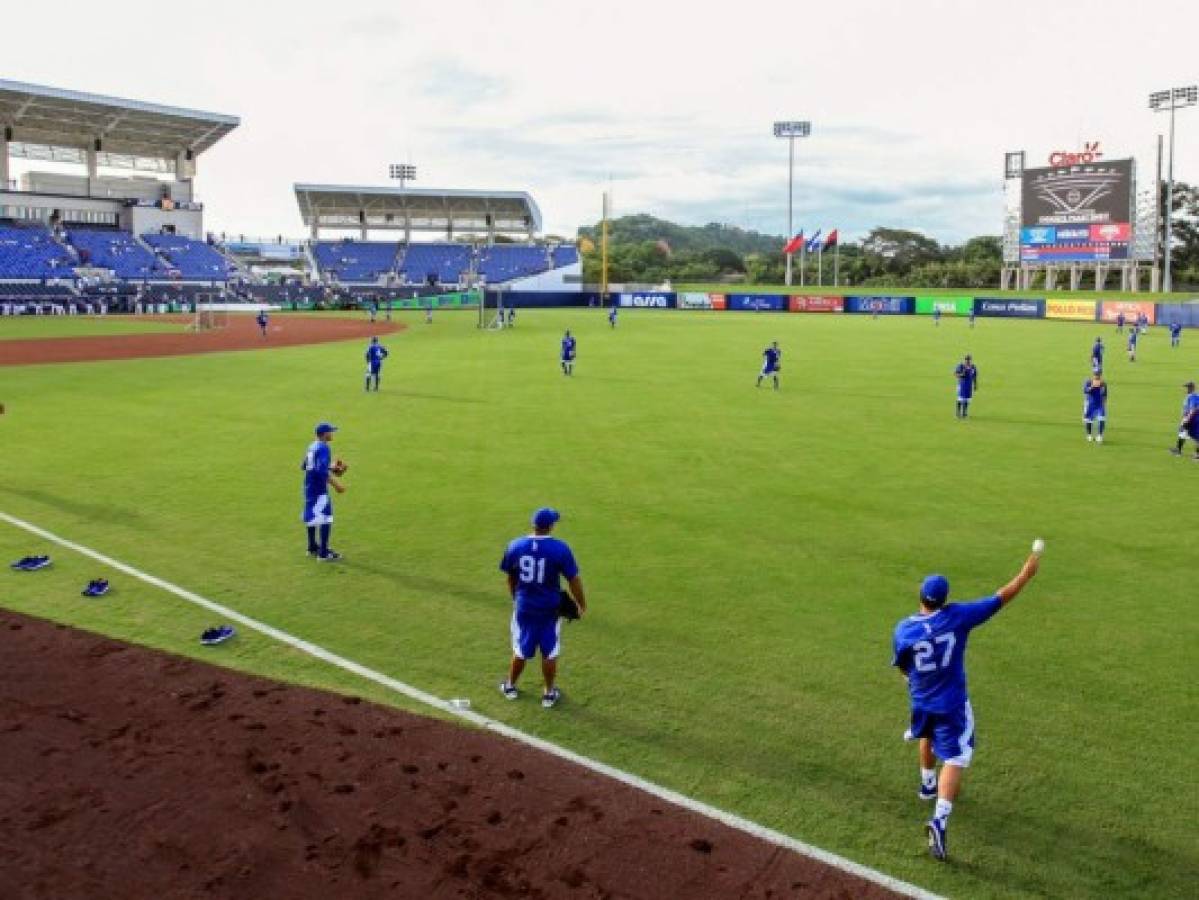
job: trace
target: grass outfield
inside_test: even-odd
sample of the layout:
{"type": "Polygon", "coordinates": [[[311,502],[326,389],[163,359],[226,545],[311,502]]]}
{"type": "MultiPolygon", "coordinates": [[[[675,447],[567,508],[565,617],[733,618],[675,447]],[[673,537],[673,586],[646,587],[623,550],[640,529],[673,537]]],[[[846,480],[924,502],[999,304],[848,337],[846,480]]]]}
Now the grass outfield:
{"type": "Polygon", "coordinates": [[[0,316],[0,342],[8,340],[55,339],[64,337],[101,336],[152,333],[179,333],[186,327],[177,322],[137,318],[127,315],[112,315],[103,317],[83,316],[22,316],[18,317],[0,316]]]}
{"type": "MultiPolygon", "coordinates": [[[[629,311],[613,333],[599,310],[522,312],[513,332],[477,332],[473,313],[407,314],[410,330],[390,337],[383,393],[362,393],[360,343],[112,363],[4,369],[0,430],[9,464],[0,478],[0,508],[442,696],[468,696],[480,712],[953,897],[1179,897],[1192,895],[1199,872],[1194,754],[1198,738],[1192,524],[1199,491],[1199,464],[1168,456],[1186,377],[1199,373],[1199,342],[1188,332],[1179,351],[1154,329],[1133,366],[1112,346],[1109,444],[1086,444],[1078,416],[1094,325],[980,319],[974,332],[960,319],[750,314],[629,311]],[[1036,535],[1049,541],[1041,576],[1015,604],[973,636],[969,665],[980,747],[952,819],[950,865],[932,863],[924,851],[914,749],[900,742],[908,711],[902,682],[888,666],[891,627],[913,609],[920,577],[944,570],[959,598],[983,595],[1008,580],[1036,535]],[[508,704],[494,689],[506,666],[508,605],[497,563],[506,540],[523,532],[529,511],[548,502],[564,510],[559,533],[575,547],[593,603],[588,621],[565,628],[562,707],[547,714],[532,697],[508,704]],[[298,465],[314,423],[325,417],[342,426],[333,449],[352,463],[333,536],[345,562],[322,566],[303,556],[298,465]],[[979,361],[980,389],[970,423],[954,421],[952,364],[967,350],[979,361]],[[762,347],[773,338],[784,347],[784,391],[753,388],[762,347]],[[555,359],[564,326],[580,337],[577,376],[562,378],[555,359]]],[[[85,602],[76,592],[98,567],[55,549],[56,567],[38,574],[0,573],[3,605],[283,677],[379,697],[379,693],[251,634],[202,654],[193,640],[212,616],[117,575],[111,598],[85,602]]],[[[12,557],[44,547],[0,524],[0,553],[12,557]]]]}

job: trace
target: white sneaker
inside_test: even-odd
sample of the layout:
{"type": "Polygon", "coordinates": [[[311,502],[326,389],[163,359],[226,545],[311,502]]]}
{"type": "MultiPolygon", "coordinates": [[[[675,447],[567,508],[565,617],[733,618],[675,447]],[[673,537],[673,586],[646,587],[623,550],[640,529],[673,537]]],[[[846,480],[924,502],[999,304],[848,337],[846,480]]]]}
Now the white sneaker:
{"type": "Polygon", "coordinates": [[[1104,440],[1102,435],[1098,435],[1096,438],[1096,442],[1099,443],[1103,443],[1104,440]]]}
{"type": "Polygon", "coordinates": [[[1092,442],[1094,438],[1090,433],[1086,437],[1087,442],[1092,442]]]}

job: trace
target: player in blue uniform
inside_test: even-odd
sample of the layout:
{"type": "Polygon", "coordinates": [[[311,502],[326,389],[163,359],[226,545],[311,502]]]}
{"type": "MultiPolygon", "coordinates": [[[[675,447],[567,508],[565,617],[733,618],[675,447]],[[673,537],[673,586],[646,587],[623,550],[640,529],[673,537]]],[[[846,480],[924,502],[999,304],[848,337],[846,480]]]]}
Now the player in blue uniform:
{"type": "Polygon", "coordinates": [[[1136,352],[1139,335],[1139,328],[1135,325],[1129,329],[1127,347],[1128,356],[1130,362],[1136,362],[1136,352]]]}
{"type": "Polygon", "coordinates": [[[365,354],[367,368],[365,378],[365,390],[370,391],[373,378],[374,390],[378,393],[380,382],[381,369],[384,361],[389,355],[387,349],[380,344],[378,337],[372,337],[365,354]]]}
{"type": "Polygon", "coordinates": [[[560,651],[560,578],[564,578],[582,616],[586,610],[586,601],[577,563],[569,546],[550,534],[561,515],[552,508],[542,507],[532,516],[533,534],[513,540],[508,546],[499,567],[507,576],[508,586],[514,605],[511,623],[512,655],[508,676],[499,686],[500,691],[509,701],[519,698],[517,683],[528,661],[540,651],[544,684],[542,707],[552,708],[562,696],[556,684],[557,662],[560,651]]]}
{"type": "Polygon", "coordinates": [[[1093,373],[1101,373],[1103,366],[1103,357],[1105,348],[1101,338],[1097,337],[1091,349],[1091,365],[1093,373]]]}
{"type": "Polygon", "coordinates": [[[781,351],[776,340],[763,351],[763,365],[756,382],[756,387],[760,387],[762,380],[767,377],[772,378],[774,389],[779,391],[780,383],[778,374],[781,369],[781,351]]]}
{"type": "Polygon", "coordinates": [[[1195,381],[1185,383],[1186,396],[1183,403],[1181,424],[1180,422],[1176,448],[1171,448],[1171,453],[1180,456],[1188,436],[1196,445],[1194,459],[1199,461],[1199,396],[1196,392],[1195,381]]]}
{"type": "Polygon", "coordinates": [[[1014,599],[1039,570],[1039,554],[1034,552],[1025,562],[1017,576],[990,597],[970,603],[947,603],[950,582],[942,575],[932,575],[924,579],[919,594],[919,612],[900,621],[894,629],[892,665],[900,669],[907,681],[911,703],[911,721],[904,740],[919,740],[920,800],[936,800],[934,813],[925,826],[931,855],[944,861],[947,851],[947,825],[965,770],[971,762],[975,744],[974,716],[967,693],[964,657],[969,634],[1014,599]],[[935,768],[938,758],[942,764],[939,779],[935,768]]]}
{"type": "Polygon", "coordinates": [[[333,519],[332,503],[328,493],[329,486],[339,493],[344,493],[345,488],[335,476],[335,468],[329,445],[337,428],[326,421],[315,426],[316,439],[309,446],[301,465],[304,476],[304,501],[302,517],[307,530],[307,551],[309,556],[325,561],[336,561],[342,557],[328,546],[333,519]]]}
{"type": "Polygon", "coordinates": [[[433,312],[434,304],[431,298],[426,308],[426,313],[425,318],[426,324],[432,324],[433,320],[433,312]]]}
{"type": "Polygon", "coordinates": [[[976,318],[976,312],[972,307],[968,316],[969,326],[972,330],[975,326],[976,318]]]}
{"type": "Polygon", "coordinates": [[[1124,326],[1126,321],[1124,312],[1122,311],[1118,313],[1116,321],[1117,327],[1117,333],[1123,333],[1124,326]]]}
{"type": "Polygon", "coordinates": [[[614,304],[610,310],[608,316],[609,323],[611,328],[613,329],[617,326],[618,307],[614,304]]]}
{"type": "Polygon", "coordinates": [[[1182,327],[1181,323],[1176,323],[1169,324],[1170,344],[1173,349],[1180,346],[1182,327]]]}
{"type": "Polygon", "coordinates": [[[560,358],[560,362],[563,374],[569,376],[573,374],[573,367],[577,349],[576,339],[571,334],[567,329],[561,341],[560,358]]]}
{"type": "Polygon", "coordinates": [[[934,306],[933,313],[933,318],[935,327],[939,327],[942,312],[939,306],[934,306]]]}
{"type": "Polygon", "coordinates": [[[269,316],[266,310],[262,308],[256,316],[256,321],[260,329],[262,337],[266,338],[268,335],[269,316]]]}
{"type": "Polygon", "coordinates": [[[1106,405],[1108,393],[1108,387],[1100,371],[1096,370],[1095,374],[1084,382],[1082,390],[1084,397],[1083,419],[1088,442],[1095,441],[1103,444],[1106,425],[1106,405]],[[1093,426],[1097,421],[1097,434],[1093,434],[1093,426]]]}
{"type": "Polygon", "coordinates": [[[509,306],[507,314],[507,327],[512,328],[515,323],[516,311],[514,306],[509,306]]]}
{"type": "Polygon", "coordinates": [[[369,316],[369,320],[371,324],[375,324],[379,306],[377,300],[372,298],[367,301],[367,309],[369,316]]]}
{"type": "Polygon", "coordinates": [[[956,417],[963,420],[967,418],[969,405],[977,389],[978,381],[978,371],[969,354],[955,368],[954,373],[957,383],[956,417]]]}

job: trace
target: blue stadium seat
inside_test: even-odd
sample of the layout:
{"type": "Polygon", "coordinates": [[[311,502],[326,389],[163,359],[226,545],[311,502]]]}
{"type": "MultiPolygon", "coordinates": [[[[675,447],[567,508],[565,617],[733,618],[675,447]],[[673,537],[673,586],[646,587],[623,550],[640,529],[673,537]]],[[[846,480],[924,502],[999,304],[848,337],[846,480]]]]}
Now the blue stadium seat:
{"type": "Polygon", "coordinates": [[[559,245],[553,249],[552,254],[553,267],[559,268],[578,263],[580,258],[577,247],[573,245],[559,245]]]}
{"type": "Polygon", "coordinates": [[[66,239],[80,254],[80,265],[111,269],[118,278],[138,280],[167,278],[167,272],[158,259],[137,241],[131,233],[113,229],[89,228],[69,225],[66,229],[66,239]]]}
{"type": "Polygon", "coordinates": [[[14,224],[0,224],[0,278],[17,279],[74,278],[74,261],[68,250],[55,241],[45,227],[38,224],[14,224]]]}
{"type": "Polygon", "coordinates": [[[231,266],[225,257],[206,243],[183,236],[170,234],[147,234],[143,238],[150,246],[166,260],[170,267],[178,271],[181,278],[187,280],[226,281],[229,277],[231,266]]]}
{"type": "Polygon", "coordinates": [[[359,282],[376,282],[380,276],[394,271],[400,244],[393,242],[367,242],[345,239],[336,241],[318,241],[313,246],[314,255],[321,272],[335,275],[338,280],[344,283],[359,282]]]}
{"type": "Polygon", "coordinates": [[[434,275],[437,282],[443,284],[457,284],[470,269],[473,250],[469,245],[449,243],[410,243],[407,248],[400,270],[409,283],[425,283],[430,275],[434,275]]]}
{"type": "Polygon", "coordinates": [[[549,256],[545,247],[523,245],[497,244],[483,249],[480,254],[479,273],[485,277],[488,283],[493,284],[541,273],[551,268],[549,256]]]}

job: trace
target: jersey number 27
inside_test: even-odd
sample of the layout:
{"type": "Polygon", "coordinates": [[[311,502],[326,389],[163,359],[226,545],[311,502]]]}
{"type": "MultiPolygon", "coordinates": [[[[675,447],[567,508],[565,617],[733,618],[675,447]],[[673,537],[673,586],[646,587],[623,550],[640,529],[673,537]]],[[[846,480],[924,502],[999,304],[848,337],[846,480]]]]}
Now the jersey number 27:
{"type": "Polygon", "coordinates": [[[913,659],[917,672],[926,673],[950,666],[952,655],[957,640],[953,632],[936,636],[932,641],[919,641],[912,646],[914,653],[913,659]],[[936,657],[936,648],[933,644],[944,644],[944,651],[938,664],[936,657]]]}

